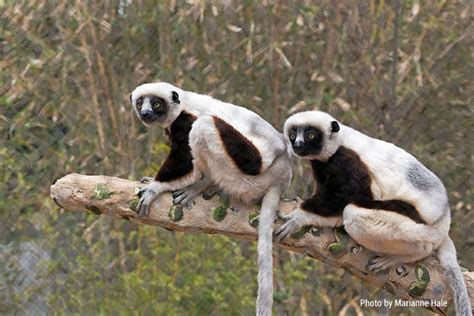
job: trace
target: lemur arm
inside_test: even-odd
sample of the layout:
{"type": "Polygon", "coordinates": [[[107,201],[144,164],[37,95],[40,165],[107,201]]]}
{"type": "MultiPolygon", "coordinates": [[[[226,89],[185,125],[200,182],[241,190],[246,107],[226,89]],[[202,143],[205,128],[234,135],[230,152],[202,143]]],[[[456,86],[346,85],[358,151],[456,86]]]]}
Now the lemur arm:
{"type": "Polygon", "coordinates": [[[168,156],[161,166],[155,177],[155,181],[164,182],[168,182],[179,179],[184,176],[193,171],[192,156],[189,150],[185,151],[179,146],[173,144],[170,152],[168,156]]]}
{"type": "Polygon", "coordinates": [[[193,167],[193,159],[189,143],[189,134],[196,117],[183,111],[178,118],[173,123],[167,133],[170,139],[171,145],[171,150],[167,158],[160,168],[155,178],[142,192],[142,196],[137,207],[140,216],[146,216],[149,212],[151,202],[162,192],[181,189],[196,182],[201,177],[201,173],[193,167]]]}

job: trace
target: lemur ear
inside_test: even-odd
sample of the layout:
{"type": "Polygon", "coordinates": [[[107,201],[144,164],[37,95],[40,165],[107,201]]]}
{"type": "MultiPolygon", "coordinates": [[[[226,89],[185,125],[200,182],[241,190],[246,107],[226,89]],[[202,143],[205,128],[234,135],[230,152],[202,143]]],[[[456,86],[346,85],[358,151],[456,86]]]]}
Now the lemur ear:
{"type": "Polygon", "coordinates": [[[331,124],[331,131],[334,133],[338,132],[340,129],[340,127],[337,121],[332,121],[331,124]]]}
{"type": "Polygon", "coordinates": [[[130,94],[130,102],[132,105],[132,94],[130,94]]]}
{"type": "Polygon", "coordinates": [[[172,99],[174,103],[180,104],[180,101],[178,93],[176,91],[172,91],[172,99]]]}

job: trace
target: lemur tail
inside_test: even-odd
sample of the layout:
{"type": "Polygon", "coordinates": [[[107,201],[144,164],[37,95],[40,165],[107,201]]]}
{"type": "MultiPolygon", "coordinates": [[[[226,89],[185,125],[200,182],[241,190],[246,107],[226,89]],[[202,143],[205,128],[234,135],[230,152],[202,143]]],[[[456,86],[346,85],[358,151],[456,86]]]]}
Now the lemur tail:
{"type": "Polygon", "coordinates": [[[281,193],[279,189],[275,188],[272,188],[264,195],[259,218],[258,235],[258,282],[257,303],[256,314],[259,316],[272,316],[273,292],[273,268],[272,247],[273,225],[278,207],[281,193]]]}
{"type": "Polygon", "coordinates": [[[449,284],[455,305],[456,315],[467,316],[473,316],[469,296],[462,272],[456,258],[456,249],[451,239],[448,236],[443,242],[438,249],[438,257],[445,270],[445,275],[449,284]]]}

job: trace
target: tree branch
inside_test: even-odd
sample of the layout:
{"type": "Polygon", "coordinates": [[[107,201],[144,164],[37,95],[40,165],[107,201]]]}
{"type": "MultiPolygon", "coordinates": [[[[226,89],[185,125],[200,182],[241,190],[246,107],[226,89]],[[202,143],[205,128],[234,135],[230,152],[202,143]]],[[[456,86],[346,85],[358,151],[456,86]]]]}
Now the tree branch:
{"type": "MultiPolygon", "coordinates": [[[[69,174],[55,182],[51,187],[51,197],[62,208],[72,211],[88,211],[100,214],[116,216],[142,224],[160,226],[166,229],[184,232],[202,232],[210,234],[220,234],[250,240],[256,240],[258,220],[255,216],[257,209],[246,209],[239,206],[239,210],[224,206],[218,197],[208,200],[198,197],[191,206],[182,208],[172,206],[170,194],[163,194],[152,207],[149,217],[143,218],[138,217],[134,210],[138,201],[137,188],[143,187],[141,183],[118,178],[103,176],[89,176],[77,174],[69,174]]],[[[452,300],[443,273],[443,269],[435,257],[429,257],[417,263],[398,266],[383,274],[375,275],[368,273],[365,268],[368,260],[375,254],[357,245],[343,230],[338,229],[306,227],[284,242],[274,245],[291,251],[303,253],[332,266],[343,268],[358,278],[378,287],[384,288],[403,300],[427,300],[427,308],[439,313],[446,314],[447,308],[443,302],[449,306],[452,300]],[[437,307],[434,301],[442,305],[437,307]]],[[[471,302],[474,302],[474,272],[465,272],[464,274],[470,295],[471,302]]],[[[285,213],[290,212],[297,202],[281,202],[280,212],[285,213]]],[[[278,226],[282,223],[277,221],[274,226],[278,226]]]]}

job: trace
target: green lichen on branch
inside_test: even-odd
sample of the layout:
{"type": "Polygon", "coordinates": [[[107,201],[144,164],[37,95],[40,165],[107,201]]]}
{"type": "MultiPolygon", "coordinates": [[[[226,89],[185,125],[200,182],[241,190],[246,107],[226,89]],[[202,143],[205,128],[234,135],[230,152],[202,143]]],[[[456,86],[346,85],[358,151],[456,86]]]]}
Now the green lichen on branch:
{"type": "Polygon", "coordinates": [[[219,222],[223,220],[227,214],[227,208],[224,206],[218,206],[220,207],[213,208],[212,211],[212,215],[214,220],[219,222]]]}
{"type": "Polygon", "coordinates": [[[249,216],[249,224],[253,227],[258,227],[259,223],[259,214],[257,213],[250,213],[249,216]]]}
{"type": "Polygon", "coordinates": [[[292,234],[291,233],[291,238],[295,239],[299,239],[301,238],[312,229],[312,226],[304,226],[299,230],[292,234]]]}
{"type": "Polygon", "coordinates": [[[174,205],[169,208],[168,216],[173,222],[177,222],[181,220],[182,219],[184,215],[183,210],[183,208],[179,206],[174,205]]]}
{"type": "Polygon", "coordinates": [[[105,184],[97,184],[94,189],[94,194],[91,198],[91,199],[96,200],[104,200],[110,198],[112,194],[109,190],[105,184]]]}
{"type": "Polygon", "coordinates": [[[129,208],[134,211],[136,211],[137,205],[138,207],[139,199],[137,198],[133,198],[135,199],[130,200],[128,203],[129,208]]]}
{"type": "Polygon", "coordinates": [[[327,249],[333,256],[338,257],[342,256],[346,251],[346,243],[336,242],[330,244],[327,249]]]}
{"type": "Polygon", "coordinates": [[[408,290],[409,294],[415,297],[418,297],[422,295],[425,291],[431,279],[429,271],[427,267],[421,264],[418,264],[415,268],[415,275],[417,279],[418,280],[410,284],[410,286],[408,290]]]}

